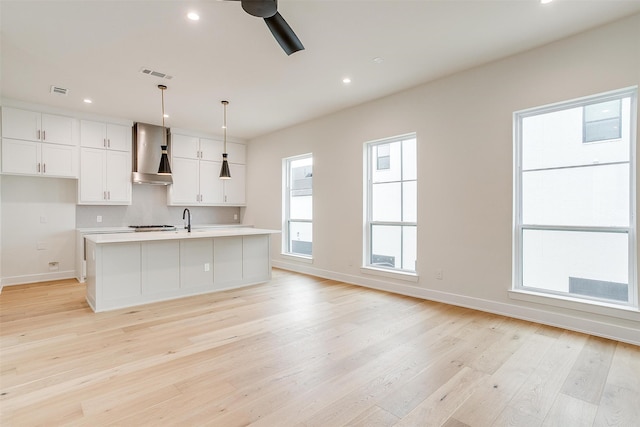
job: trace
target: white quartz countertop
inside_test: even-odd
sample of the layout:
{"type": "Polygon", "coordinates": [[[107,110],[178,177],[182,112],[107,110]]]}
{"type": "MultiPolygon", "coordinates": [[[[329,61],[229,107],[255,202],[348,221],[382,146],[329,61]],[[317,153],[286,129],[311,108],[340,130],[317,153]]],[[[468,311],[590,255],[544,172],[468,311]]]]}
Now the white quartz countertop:
{"type": "Polygon", "coordinates": [[[281,233],[281,230],[262,229],[247,227],[229,227],[227,228],[204,228],[192,229],[191,233],[183,229],[172,231],[140,232],[127,233],[119,232],[103,234],[89,234],[85,235],[85,239],[99,244],[137,242],[149,241],[191,239],[198,238],[208,238],[238,236],[273,234],[281,233]]]}

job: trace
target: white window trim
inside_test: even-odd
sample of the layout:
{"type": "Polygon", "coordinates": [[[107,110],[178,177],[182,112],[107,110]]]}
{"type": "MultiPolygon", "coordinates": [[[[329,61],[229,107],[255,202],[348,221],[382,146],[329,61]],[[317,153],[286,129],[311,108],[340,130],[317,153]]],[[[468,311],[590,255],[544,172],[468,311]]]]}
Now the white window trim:
{"type": "MultiPolygon", "coordinates": [[[[639,303],[640,285],[637,279],[636,202],[636,157],[637,123],[633,118],[637,118],[637,86],[633,86],[600,94],[514,112],[513,116],[514,166],[513,172],[514,176],[513,195],[514,204],[513,215],[513,239],[512,262],[513,268],[512,287],[509,294],[511,298],[586,311],[593,313],[625,318],[637,319],[635,315],[639,309],[639,303]],[[525,288],[522,283],[522,149],[522,119],[529,116],[583,106],[589,101],[602,102],[627,96],[631,97],[630,162],[630,188],[630,222],[628,230],[629,283],[630,295],[629,301],[618,304],[594,299],[574,297],[569,295],[557,295],[550,292],[537,292],[532,288],[525,288]]],[[[615,231],[621,227],[602,227],[600,231],[615,231]]],[[[599,227],[586,227],[593,230],[599,227]]],[[[584,227],[573,227],[578,230],[584,227]]],[[[572,227],[563,227],[568,229],[572,227]]]]}
{"type": "MultiPolygon", "coordinates": [[[[282,228],[281,255],[296,260],[304,262],[312,262],[313,258],[313,245],[312,248],[312,255],[308,256],[301,254],[287,252],[289,240],[289,230],[288,223],[291,219],[289,210],[290,198],[290,169],[289,165],[292,161],[308,158],[313,158],[313,153],[306,153],[300,155],[288,157],[282,159],[282,179],[284,184],[282,186],[282,228]]],[[[313,219],[307,221],[313,225],[313,219]]]]}
{"type": "Polygon", "coordinates": [[[418,281],[417,262],[416,263],[416,271],[412,271],[392,268],[380,268],[369,264],[371,243],[371,225],[383,224],[415,226],[417,230],[417,222],[406,222],[368,221],[371,217],[372,207],[372,199],[371,195],[372,185],[372,181],[371,176],[373,171],[369,168],[372,163],[372,151],[370,147],[377,145],[389,144],[408,139],[417,139],[417,134],[414,132],[387,138],[365,142],[363,146],[363,222],[364,226],[363,253],[361,271],[362,273],[402,279],[412,281],[418,281]]]}

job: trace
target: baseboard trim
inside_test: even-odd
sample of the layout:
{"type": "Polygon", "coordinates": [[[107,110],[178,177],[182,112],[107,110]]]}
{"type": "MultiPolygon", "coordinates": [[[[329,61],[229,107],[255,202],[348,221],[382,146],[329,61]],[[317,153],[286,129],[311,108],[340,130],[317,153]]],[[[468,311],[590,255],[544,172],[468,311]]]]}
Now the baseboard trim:
{"type": "Polygon", "coordinates": [[[75,278],[76,274],[75,270],[71,270],[67,271],[61,271],[46,273],[27,275],[6,277],[2,278],[2,286],[13,286],[17,285],[51,281],[68,279],[75,278]]]}
{"type": "Polygon", "coordinates": [[[315,276],[384,291],[448,304],[477,310],[561,328],[615,340],[640,346],[640,339],[637,328],[626,327],[578,317],[567,314],[533,308],[515,304],[509,304],[455,294],[421,288],[407,284],[390,282],[373,278],[368,278],[320,269],[306,264],[302,265],[274,260],[271,262],[274,267],[315,276]]]}

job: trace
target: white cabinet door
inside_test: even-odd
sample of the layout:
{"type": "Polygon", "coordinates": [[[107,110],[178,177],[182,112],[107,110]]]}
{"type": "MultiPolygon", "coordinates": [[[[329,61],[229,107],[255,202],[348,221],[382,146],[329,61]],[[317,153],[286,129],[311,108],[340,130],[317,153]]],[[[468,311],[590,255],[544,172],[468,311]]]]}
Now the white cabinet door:
{"type": "Polygon", "coordinates": [[[191,239],[180,241],[180,289],[191,289],[195,288],[206,289],[213,289],[213,239],[191,239]]]}
{"type": "Polygon", "coordinates": [[[42,174],[48,176],[62,177],[77,178],[77,163],[76,159],[77,147],[73,146],[56,144],[51,144],[41,143],[42,174]]]}
{"type": "Polygon", "coordinates": [[[106,150],[106,182],[105,189],[107,192],[107,201],[111,204],[131,204],[131,153],[122,151],[106,150]]]}
{"type": "Polygon", "coordinates": [[[142,293],[146,296],[160,296],[175,293],[180,287],[180,241],[158,241],[156,242],[146,242],[142,243],[142,267],[141,271],[142,287],[142,293]]]}
{"type": "Polygon", "coordinates": [[[85,120],[80,121],[80,145],[83,147],[102,148],[106,148],[106,127],[105,123],[85,120]]]}
{"type": "Polygon", "coordinates": [[[202,138],[201,137],[200,142],[201,160],[216,161],[222,161],[223,143],[224,142],[210,139],[202,138]]]}
{"type": "Polygon", "coordinates": [[[224,200],[226,204],[233,205],[242,205],[246,204],[246,196],[245,198],[246,190],[245,184],[246,174],[246,166],[238,164],[230,164],[231,179],[227,180],[224,180],[224,200]]]}
{"type": "Polygon", "coordinates": [[[81,170],[79,182],[79,194],[80,198],[79,203],[93,203],[104,202],[105,198],[105,151],[101,149],[82,148],[80,157],[81,159],[81,170]]]}
{"type": "Polygon", "coordinates": [[[113,150],[131,152],[132,148],[132,127],[128,126],[106,123],[106,130],[107,148],[113,150]]]}
{"type": "Polygon", "coordinates": [[[40,135],[39,131],[41,126],[41,113],[6,107],[2,107],[2,134],[4,138],[10,138],[34,141],[40,140],[40,135]]]}
{"type": "Polygon", "coordinates": [[[213,239],[214,245],[214,283],[216,288],[224,287],[224,285],[231,285],[242,282],[243,276],[243,238],[238,236],[231,237],[221,237],[213,239]]]}
{"type": "Polygon", "coordinates": [[[43,113],[41,120],[42,124],[41,131],[41,140],[44,142],[60,144],[74,145],[73,134],[73,119],[70,117],[47,114],[43,113]]]}
{"type": "Polygon", "coordinates": [[[262,281],[268,281],[271,277],[270,252],[270,240],[269,235],[257,235],[253,236],[243,236],[243,280],[247,283],[254,283],[262,281]]]}
{"type": "Polygon", "coordinates": [[[168,197],[170,205],[189,205],[191,206],[199,204],[200,195],[199,188],[199,161],[196,159],[189,159],[174,157],[171,165],[173,182],[168,189],[168,197]]]}
{"type": "Polygon", "coordinates": [[[131,146],[132,136],[132,128],[127,126],[115,124],[91,121],[87,120],[82,120],[80,124],[80,142],[81,146],[86,147],[99,148],[130,152],[132,148],[131,146]]]}
{"type": "Polygon", "coordinates": [[[141,245],[138,243],[122,243],[120,244],[103,245],[101,252],[101,259],[96,264],[102,267],[97,271],[101,281],[102,295],[97,295],[97,297],[103,298],[105,302],[110,302],[116,306],[122,303],[123,305],[133,297],[138,297],[142,295],[141,282],[141,245]]]}
{"type": "Polygon", "coordinates": [[[219,177],[221,162],[204,161],[200,161],[200,166],[199,182],[201,198],[200,196],[201,203],[210,205],[213,204],[219,204],[223,202],[223,181],[219,179],[219,177]]]}
{"type": "Polygon", "coordinates": [[[246,147],[244,144],[227,142],[228,162],[233,163],[246,164],[246,147]]]}
{"type": "Polygon", "coordinates": [[[40,143],[20,140],[2,138],[2,173],[38,175],[40,172],[40,151],[39,149],[40,143]]]}
{"type": "Polygon", "coordinates": [[[178,134],[171,134],[170,147],[172,157],[179,157],[186,158],[195,159],[199,158],[198,154],[199,150],[199,138],[196,137],[178,134]]]}

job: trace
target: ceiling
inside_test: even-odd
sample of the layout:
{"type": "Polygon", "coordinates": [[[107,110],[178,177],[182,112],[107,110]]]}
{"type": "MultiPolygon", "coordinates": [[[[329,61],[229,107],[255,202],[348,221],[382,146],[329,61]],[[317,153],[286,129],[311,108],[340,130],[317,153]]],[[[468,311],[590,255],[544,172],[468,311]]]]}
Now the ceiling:
{"type": "Polygon", "coordinates": [[[166,84],[165,105],[168,126],[219,134],[222,121],[221,99],[228,100],[228,134],[231,139],[250,139],[304,121],[397,92],[443,76],[557,40],[640,11],[640,0],[625,1],[601,0],[557,0],[544,5],[537,0],[375,0],[280,0],[277,8],[307,48],[288,57],[273,38],[262,19],[246,14],[238,1],[142,0],[25,1],[1,0],[0,5],[1,33],[1,98],[53,106],[69,110],[157,124],[161,124],[161,95],[157,85],[166,84]],[[143,66],[173,76],[170,81],[140,73],[143,66]],[[66,96],[49,93],[52,84],[69,90],[66,96]],[[198,11],[201,20],[194,22],[185,18],[189,11],[198,11]],[[345,76],[353,80],[348,85],[341,82],[345,76]],[[83,103],[89,97],[93,104],[83,103]]]}

